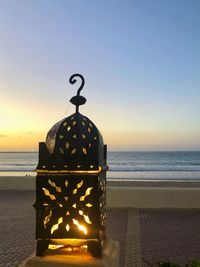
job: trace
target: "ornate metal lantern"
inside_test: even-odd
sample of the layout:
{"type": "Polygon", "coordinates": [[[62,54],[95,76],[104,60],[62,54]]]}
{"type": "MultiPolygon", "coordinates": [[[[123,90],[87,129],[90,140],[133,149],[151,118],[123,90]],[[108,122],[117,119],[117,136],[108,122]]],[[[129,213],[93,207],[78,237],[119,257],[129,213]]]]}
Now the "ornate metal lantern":
{"type": "Polygon", "coordinates": [[[71,249],[75,247],[87,246],[88,251],[94,256],[101,256],[101,252],[105,236],[106,212],[106,170],[108,169],[106,162],[107,149],[103,142],[103,138],[95,125],[85,116],[79,113],[79,106],[85,104],[86,100],[80,93],[85,83],[83,76],[79,74],[75,74],[70,77],[69,81],[72,85],[77,81],[75,77],[81,78],[82,83],[76,95],[69,101],[76,106],[76,112],[70,116],[60,121],[53,126],[47,134],[46,143],[43,142],[39,143],[39,162],[37,167],[36,186],[36,201],[34,205],[36,212],[36,231],[37,247],[36,256],[43,256],[45,251],[53,245],[65,246],[71,249]]]}

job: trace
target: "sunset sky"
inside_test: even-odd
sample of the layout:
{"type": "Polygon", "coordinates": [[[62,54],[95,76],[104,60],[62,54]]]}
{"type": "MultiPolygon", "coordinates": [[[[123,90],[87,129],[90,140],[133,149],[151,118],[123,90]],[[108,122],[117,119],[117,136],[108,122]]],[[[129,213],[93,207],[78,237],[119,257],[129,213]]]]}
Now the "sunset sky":
{"type": "Polygon", "coordinates": [[[101,132],[110,150],[200,150],[200,0],[114,0],[78,0],[0,0],[0,151],[27,150],[37,150],[39,141],[45,141],[47,131],[58,121],[74,112],[74,107],[69,103],[69,99],[76,94],[77,85],[70,85],[68,81],[70,76],[74,73],[80,73],[84,76],[86,81],[85,86],[81,94],[87,98],[87,103],[80,108],[81,113],[87,116],[94,122],[101,132]]]}

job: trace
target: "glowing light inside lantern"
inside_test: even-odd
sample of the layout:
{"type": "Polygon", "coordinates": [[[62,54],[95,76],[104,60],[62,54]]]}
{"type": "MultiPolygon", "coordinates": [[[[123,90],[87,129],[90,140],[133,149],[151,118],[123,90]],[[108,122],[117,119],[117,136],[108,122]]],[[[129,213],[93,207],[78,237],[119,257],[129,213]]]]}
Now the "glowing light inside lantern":
{"type": "Polygon", "coordinates": [[[49,244],[48,247],[48,249],[53,249],[51,250],[58,249],[64,247],[64,245],[59,245],[49,244]]]}
{"type": "Polygon", "coordinates": [[[70,228],[69,224],[67,224],[66,227],[67,232],[68,232],[70,228]]]}
{"type": "Polygon", "coordinates": [[[76,225],[79,230],[81,231],[86,235],[87,234],[87,230],[83,225],[79,224],[79,222],[77,220],[73,219],[72,218],[74,225],[76,225]]]}

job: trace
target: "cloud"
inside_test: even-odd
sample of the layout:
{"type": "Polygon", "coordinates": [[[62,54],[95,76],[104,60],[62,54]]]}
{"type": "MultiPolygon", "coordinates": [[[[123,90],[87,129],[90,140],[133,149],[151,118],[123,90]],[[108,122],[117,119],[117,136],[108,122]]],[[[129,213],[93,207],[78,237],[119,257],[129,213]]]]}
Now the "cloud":
{"type": "Polygon", "coordinates": [[[0,138],[4,138],[8,136],[3,134],[2,134],[1,133],[0,138]]]}

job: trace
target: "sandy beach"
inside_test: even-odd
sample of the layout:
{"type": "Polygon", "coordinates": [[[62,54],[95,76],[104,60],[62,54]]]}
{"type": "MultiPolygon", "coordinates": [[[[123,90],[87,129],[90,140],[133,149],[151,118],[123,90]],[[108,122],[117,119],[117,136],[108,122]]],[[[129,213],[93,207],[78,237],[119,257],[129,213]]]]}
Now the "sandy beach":
{"type": "MultiPolygon", "coordinates": [[[[196,180],[191,180],[187,181],[183,180],[175,181],[156,181],[158,180],[150,181],[137,181],[131,180],[127,181],[119,180],[107,180],[107,206],[111,208],[123,208],[127,207],[136,208],[200,208],[200,181],[196,180]]],[[[0,176],[0,190],[6,190],[35,191],[35,176],[15,177],[6,177],[0,176]]]]}

